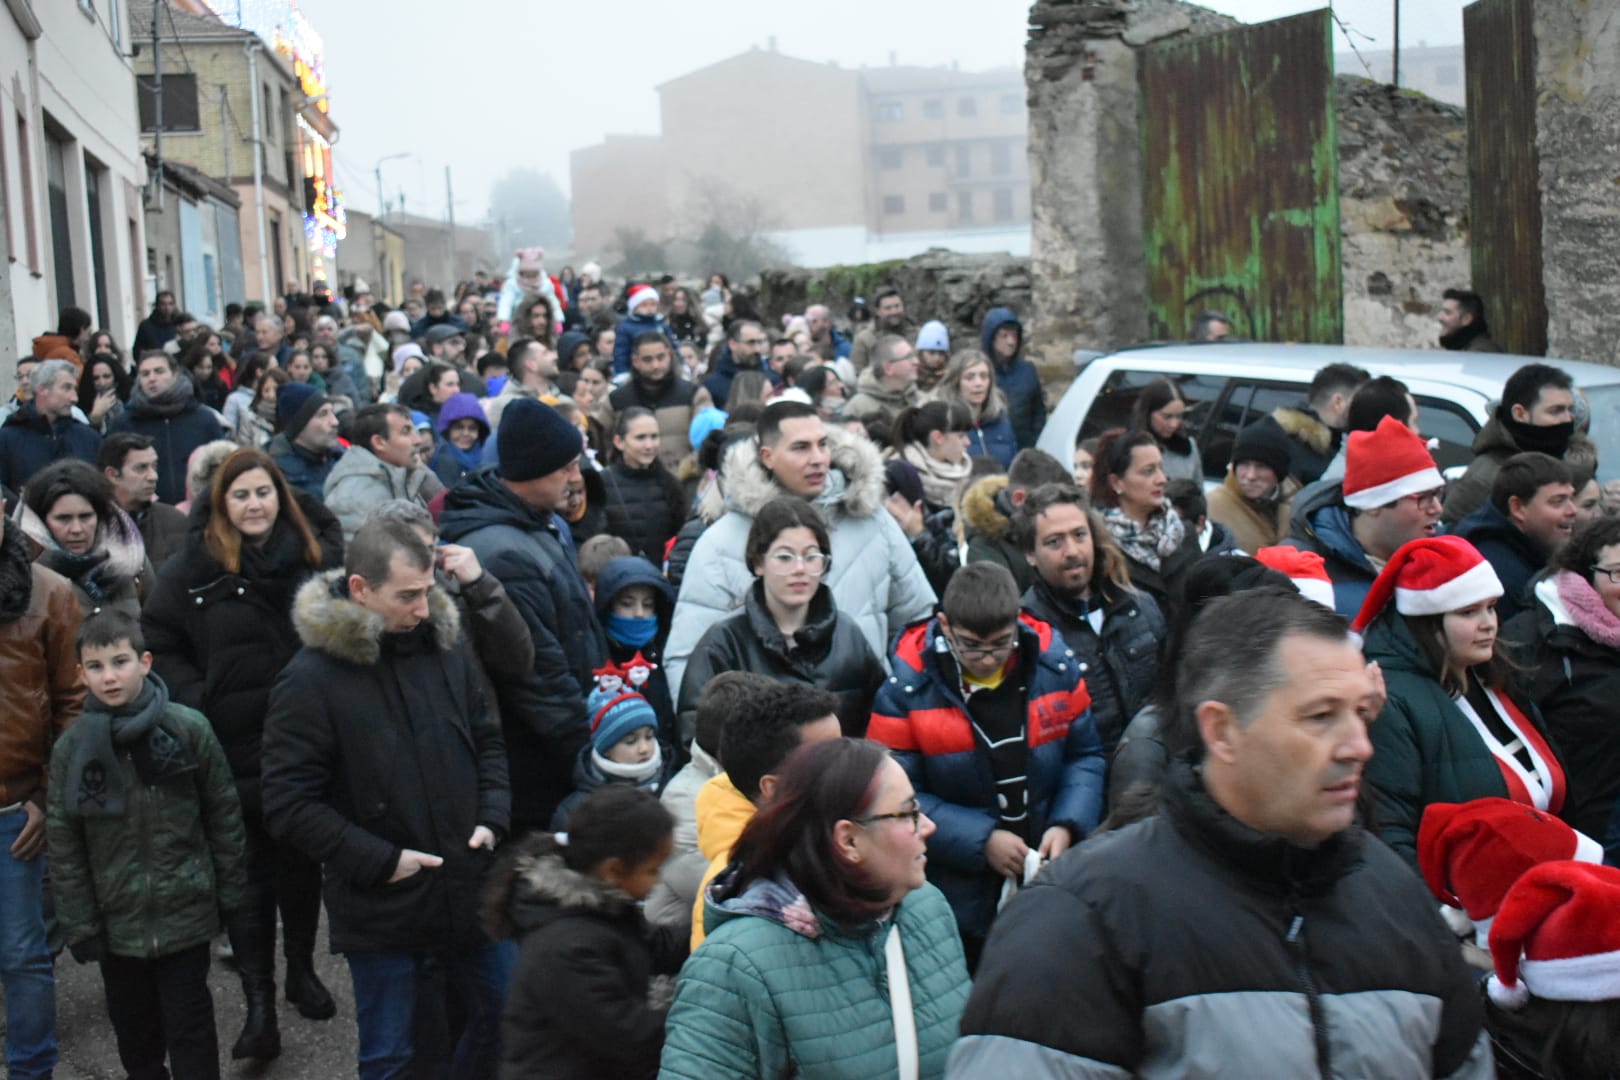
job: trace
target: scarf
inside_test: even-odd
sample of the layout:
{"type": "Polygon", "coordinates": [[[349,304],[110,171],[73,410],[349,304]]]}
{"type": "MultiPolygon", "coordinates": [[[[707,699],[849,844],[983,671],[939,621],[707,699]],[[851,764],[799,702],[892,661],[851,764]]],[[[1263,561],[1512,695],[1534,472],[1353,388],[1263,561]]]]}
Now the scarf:
{"type": "Polygon", "coordinates": [[[60,574],[82,590],[97,608],[115,598],[135,582],[146,566],[144,541],[134,520],[121,507],[113,506],[113,517],[99,523],[90,552],[74,554],[62,549],[43,522],[25,506],[21,518],[21,529],[33,537],[44,549],[39,558],[40,564],[60,574]]]}
{"type": "Polygon", "coordinates": [[[1161,568],[1161,560],[1171,555],[1182,545],[1185,535],[1184,525],[1174,510],[1167,509],[1156,512],[1145,527],[1119,507],[1105,509],[1103,517],[1105,524],[1128,557],[1156,571],[1161,568]]]}
{"type": "Polygon", "coordinates": [[[163,417],[177,416],[190,408],[195,399],[195,391],[190,378],[177,374],[169,388],[155,397],[149,397],[138,382],[132,390],[129,401],[129,409],[136,415],[148,414],[163,417]]]}
{"type": "Polygon", "coordinates": [[[263,544],[242,543],[240,550],[240,575],[257,587],[260,593],[276,612],[290,612],[294,594],[311,571],[303,559],[302,542],[296,530],[279,516],[269,535],[263,544]]]}
{"type": "Polygon", "coordinates": [[[1466,351],[1474,339],[1486,334],[1488,330],[1487,324],[1477,320],[1448,333],[1440,335],[1438,340],[1442,349],[1453,351],[1466,351]]]}
{"type": "Polygon", "coordinates": [[[449,459],[455,461],[465,472],[474,472],[482,466],[483,458],[484,441],[480,440],[471,450],[462,450],[446,439],[440,443],[440,453],[447,455],[449,459]]]}
{"type": "Polygon", "coordinates": [[[150,674],[134,703],[109,708],[90,694],[83,712],[74,726],[78,738],[68,768],[65,804],[70,814],[91,818],[119,818],[126,814],[129,794],[126,776],[118,761],[118,747],[126,747],[140,780],[147,785],[164,783],[194,771],[198,766],[189,749],[159,722],[170,701],[167,685],[155,674],[150,674]]]}
{"type": "Polygon", "coordinates": [[[632,782],[640,786],[652,787],[662,769],[663,764],[661,748],[655,741],[655,754],[645,762],[636,764],[628,764],[611,761],[592,747],[590,754],[593,766],[605,777],[632,782]]]}
{"type": "Polygon", "coordinates": [[[277,404],[275,400],[267,397],[261,397],[256,404],[253,404],[251,410],[256,416],[274,426],[277,419],[277,404]]]}
{"type": "Polygon", "coordinates": [[[1573,420],[1551,425],[1535,425],[1518,421],[1509,416],[1505,408],[1498,408],[1497,421],[1509,434],[1520,452],[1539,452],[1561,459],[1567,451],[1574,433],[1573,420]]]}
{"type": "Polygon", "coordinates": [[[1560,571],[1555,578],[1558,599],[1564,604],[1576,626],[1595,642],[1620,651],[1620,618],[1608,609],[1595,589],[1587,579],[1568,571],[1560,571]]]}
{"type": "Polygon", "coordinates": [[[934,508],[946,508],[954,505],[957,488],[970,474],[971,464],[967,460],[957,463],[942,461],[930,455],[921,444],[909,443],[901,447],[901,456],[917,470],[922,484],[925,501],[934,508]]]}

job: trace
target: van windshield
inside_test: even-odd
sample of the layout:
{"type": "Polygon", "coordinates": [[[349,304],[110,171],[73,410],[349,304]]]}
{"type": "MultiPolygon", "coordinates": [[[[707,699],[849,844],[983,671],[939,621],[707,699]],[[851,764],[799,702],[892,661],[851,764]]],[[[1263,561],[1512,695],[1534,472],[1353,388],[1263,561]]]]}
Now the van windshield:
{"type": "Polygon", "coordinates": [[[1597,445],[1598,459],[1598,478],[1603,481],[1620,478],[1620,384],[1579,387],[1590,404],[1592,414],[1589,434],[1597,445]]]}

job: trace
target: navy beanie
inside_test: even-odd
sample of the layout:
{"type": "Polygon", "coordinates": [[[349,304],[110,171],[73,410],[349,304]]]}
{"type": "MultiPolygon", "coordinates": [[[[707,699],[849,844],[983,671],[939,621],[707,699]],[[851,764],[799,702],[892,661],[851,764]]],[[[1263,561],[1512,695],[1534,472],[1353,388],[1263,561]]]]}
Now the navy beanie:
{"type": "Polygon", "coordinates": [[[290,440],[296,439],[308,423],[328,400],[327,396],[310,384],[299,382],[288,382],[279,388],[276,404],[281,431],[290,440]]]}
{"type": "Polygon", "coordinates": [[[550,406],[532,399],[521,398],[505,406],[496,438],[500,477],[517,482],[537,479],[562,469],[582,454],[584,445],[581,431],[550,406]]]}

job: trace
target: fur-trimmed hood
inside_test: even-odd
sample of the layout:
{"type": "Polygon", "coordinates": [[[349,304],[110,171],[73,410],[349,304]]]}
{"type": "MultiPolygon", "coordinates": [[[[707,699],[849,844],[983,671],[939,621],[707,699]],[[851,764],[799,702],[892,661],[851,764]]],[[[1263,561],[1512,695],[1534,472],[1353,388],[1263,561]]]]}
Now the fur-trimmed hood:
{"type": "Polygon", "coordinates": [[[489,876],[490,887],[484,897],[484,921],[487,929],[495,938],[518,938],[570,915],[583,914],[610,918],[639,917],[639,907],[625,892],[608,882],[570,869],[564,862],[556,836],[542,833],[517,842],[511,851],[503,852],[503,862],[489,876]]]}
{"type": "MultiPolygon", "coordinates": [[[[346,573],[340,567],[315,576],[298,589],[291,614],[294,626],[302,643],[340,660],[359,666],[372,666],[379,661],[384,630],[382,618],[349,597],[346,573]]],[[[460,636],[460,620],[455,604],[437,583],[430,592],[428,623],[432,629],[435,646],[443,653],[453,649],[460,636]]]]}
{"type": "Polygon", "coordinates": [[[1277,407],[1272,414],[1273,418],[1288,436],[1302,442],[1320,455],[1332,455],[1335,450],[1335,432],[1307,407],[1277,407]]]}
{"type": "MultiPolygon", "coordinates": [[[[834,424],[825,427],[831,453],[831,470],[842,474],[842,481],[830,473],[824,494],[814,504],[824,513],[835,511],[851,517],[870,517],[881,508],[884,496],[884,470],[879,450],[869,441],[834,424]]],[[[729,506],[750,517],[754,516],[772,499],[785,493],[760,462],[757,439],[738,440],[726,450],[722,464],[725,492],[729,506]]]]}
{"type": "Polygon", "coordinates": [[[1011,519],[996,506],[997,497],[1008,487],[1008,477],[1004,474],[984,476],[966,489],[961,501],[963,519],[966,526],[995,540],[1000,540],[1006,535],[1011,519]]]}
{"type": "MultiPolygon", "coordinates": [[[[112,593],[136,581],[147,567],[144,540],[136,524],[121,507],[114,506],[114,516],[98,526],[93,551],[107,555],[97,566],[96,577],[102,592],[112,593]]],[[[29,507],[19,500],[13,521],[35,551],[41,564],[75,580],[68,564],[73,557],[67,555],[55,540],[45,522],[29,507]]]]}

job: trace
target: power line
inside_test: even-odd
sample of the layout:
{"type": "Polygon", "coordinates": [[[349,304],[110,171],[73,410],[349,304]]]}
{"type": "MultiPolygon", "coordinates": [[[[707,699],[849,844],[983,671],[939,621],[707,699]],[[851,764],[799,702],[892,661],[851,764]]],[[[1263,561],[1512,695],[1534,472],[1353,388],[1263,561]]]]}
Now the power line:
{"type": "Polygon", "coordinates": [[[179,32],[175,22],[172,8],[167,0],[155,0],[161,5],[168,17],[171,32],[174,42],[180,53],[187,75],[195,73],[180,38],[179,32]]]}

